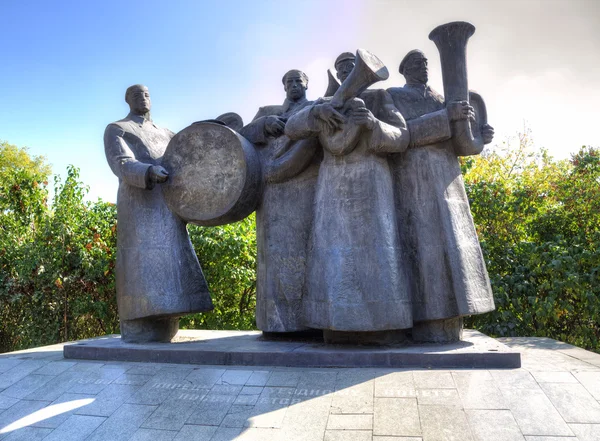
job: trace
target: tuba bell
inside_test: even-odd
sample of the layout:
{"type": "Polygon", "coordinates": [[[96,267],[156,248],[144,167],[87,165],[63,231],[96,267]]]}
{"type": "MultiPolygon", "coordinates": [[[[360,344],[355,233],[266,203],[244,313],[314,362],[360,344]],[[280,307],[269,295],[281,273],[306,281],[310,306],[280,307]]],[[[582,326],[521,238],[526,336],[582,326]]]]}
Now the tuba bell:
{"type": "Polygon", "coordinates": [[[487,122],[485,103],[479,94],[469,92],[466,61],[466,48],[468,40],[475,32],[475,28],[472,24],[465,22],[452,22],[436,27],[429,35],[429,39],[435,43],[440,53],[445,102],[449,103],[455,101],[468,101],[475,108],[477,120],[473,127],[469,119],[452,122],[454,148],[456,153],[461,156],[478,154],[483,150],[484,144],[480,127],[487,122]]]}
{"type": "Polygon", "coordinates": [[[331,69],[327,69],[328,77],[328,86],[326,91],[324,95],[324,97],[332,97],[339,88],[340,84],[339,80],[335,77],[331,69]]]}
{"type": "Polygon", "coordinates": [[[341,108],[348,100],[358,96],[371,85],[379,81],[388,79],[389,73],[386,67],[377,56],[366,50],[362,49],[357,49],[355,65],[350,74],[335,92],[330,102],[334,108],[341,108]]]}

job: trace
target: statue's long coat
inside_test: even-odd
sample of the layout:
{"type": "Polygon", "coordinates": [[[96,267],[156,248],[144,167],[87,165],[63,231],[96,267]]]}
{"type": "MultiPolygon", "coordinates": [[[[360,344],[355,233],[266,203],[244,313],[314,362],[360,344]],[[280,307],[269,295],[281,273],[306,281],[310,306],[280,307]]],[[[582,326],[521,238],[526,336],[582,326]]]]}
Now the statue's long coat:
{"type": "Polygon", "coordinates": [[[137,115],[130,114],[125,118],[107,126],[104,137],[106,157],[112,170],[119,179],[117,202],[118,224],[116,278],[116,288],[119,313],[121,320],[175,316],[211,310],[212,304],[205,279],[187,232],[185,223],[171,212],[166,205],[160,185],[154,185],[148,178],[149,167],[159,165],[167,145],[174,134],[168,130],[157,127],[153,122],[137,115]]]}
{"type": "Polygon", "coordinates": [[[472,218],[459,164],[450,136],[450,125],[442,97],[428,87],[408,86],[388,89],[396,107],[406,119],[411,133],[411,148],[392,158],[398,226],[406,255],[404,260],[409,264],[409,275],[412,288],[413,318],[415,322],[443,319],[488,312],[494,309],[493,297],[486,267],[472,218]]]}
{"type": "Polygon", "coordinates": [[[283,105],[273,105],[260,108],[252,122],[240,130],[240,134],[255,145],[260,156],[263,170],[264,190],[256,212],[257,246],[257,292],[256,315],[257,327],[264,332],[289,332],[307,329],[303,322],[302,301],[305,291],[306,251],[313,220],[312,208],[320,159],[316,153],[316,140],[293,142],[287,136],[269,137],[264,131],[267,116],[288,117],[311,103],[305,99],[295,103],[286,100],[283,105]]]}

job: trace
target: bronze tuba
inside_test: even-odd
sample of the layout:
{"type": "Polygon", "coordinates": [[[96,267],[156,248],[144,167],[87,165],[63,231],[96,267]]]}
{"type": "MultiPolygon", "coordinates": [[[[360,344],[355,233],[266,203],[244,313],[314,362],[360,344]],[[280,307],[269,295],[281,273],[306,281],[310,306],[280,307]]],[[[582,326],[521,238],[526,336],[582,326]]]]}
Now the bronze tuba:
{"type": "Polygon", "coordinates": [[[335,108],[341,108],[348,100],[358,96],[371,85],[379,81],[385,80],[389,77],[389,73],[386,67],[377,56],[366,50],[362,49],[357,49],[355,65],[350,74],[336,91],[331,99],[330,104],[335,108]]]}
{"type": "Polygon", "coordinates": [[[335,77],[331,69],[327,69],[328,77],[328,86],[326,91],[324,95],[324,97],[332,97],[339,88],[340,84],[339,80],[335,77]]]}
{"type": "Polygon", "coordinates": [[[484,143],[481,133],[481,126],[487,123],[485,104],[480,95],[469,92],[468,85],[466,59],[466,48],[468,40],[475,32],[475,28],[472,24],[465,22],[452,22],[436,27],[429,35],[429,39],[435,43],[440,53],[445,102],[449,103],[455,101],[473,101],[470,103],[475,109],[477,122],[472,126],[469,120],[456,121],[452,123],[454,148],[456,153],[461,156],[479,154],[483,149],[484,143]]]}

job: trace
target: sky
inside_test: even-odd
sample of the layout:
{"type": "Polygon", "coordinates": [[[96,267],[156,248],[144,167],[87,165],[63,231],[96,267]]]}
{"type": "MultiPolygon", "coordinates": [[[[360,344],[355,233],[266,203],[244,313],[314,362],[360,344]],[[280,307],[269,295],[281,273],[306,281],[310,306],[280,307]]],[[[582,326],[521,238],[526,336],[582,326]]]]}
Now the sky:
{"type": "Polygon", "coordinates": [[[0,0],[3,36],[0,40],[0,139],[28,149],[31,154],[45,156],[56,174],[64,176],[69,163],[81,169],[81,180],[90,187],[88,198],[115,202],[118,182],[106,163],[102,135],[107,124],[128,115],[124,94],[126,87],[139,82],[148,86],[153,99],[152,116],[156,124],[178,132],[196,120],[210,119],[229,111],[239,113],[247,124],[260,106],[283,103],[285,96],[280,78],[290,69],[302,69],[309,76],[308,99],[321,97],[327,86],[327,71],[339,53],[364,48],[376,54],[388,67],[391,78],[372,87],[379,88],[402,86],[405,80],[398,72],[399,62],[410,49],[422,49],[429,58],[431,87],[443,93],[438,51],[427,35],[435,26],[452,21],[470,21],[477,29],[467,46],[469,87],[482,95],[486,101],[489,123],[497,130],[493,145],[513,138],[526,127],[531,131],[535,147],[548,149],[556,158],[565,158],[585,144],[600,147],[600,0],[278,0],[186,0],[130,2],[107,0],[0,0]]]}

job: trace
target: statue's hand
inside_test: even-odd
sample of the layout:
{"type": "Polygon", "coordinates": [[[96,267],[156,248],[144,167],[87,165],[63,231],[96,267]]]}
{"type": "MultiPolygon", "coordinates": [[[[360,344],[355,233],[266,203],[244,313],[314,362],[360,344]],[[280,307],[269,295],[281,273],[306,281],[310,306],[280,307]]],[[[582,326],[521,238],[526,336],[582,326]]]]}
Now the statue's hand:
{"type": "Polygon", "coordinates": [[[284,133],[285,125],[285,121],[280,118],[276,116],[267,116],[265,123],[265,131],[268,136],[278,137],[284,133]]]}
{"type": "Polygon", "coordinates": [[[351,114],[351,119],[353,123],[359,126],[365,127],[366,129],[371,131],[375,128],[377,120],[370,110],[365,107],[360,107],[353,110],[351,114]]]}
{"type": "Polygon", "coordinates": [[[474,108],[466,101],[457,101],[447,104],[448,115],[451,122],[456,121],[469,119],[475,122],[475,115],[474,108]]]}
{"type": "Polygon", "coordinates": [[[167,171],[161,166],[151,166],[149,172],[149,177],[152,182],[157,183],[163,183],[167,181],[169,175],[167,171]]]}
{"type": "Polygon", "coordinates": [[[345,122],[346,118],[336,110],[331,104],[327,103],[317,105],[313,106],[312,112],[315,117],[323,121],[330,130],[336,130],[345,122]]]}
{"type": "Polygon", "coordinates": [[[484,144],[488,144],[492,142],[494,135],[494,128],[488,124],[484,124],[481,128],[482,135],[484,143],[484,144]]]}

